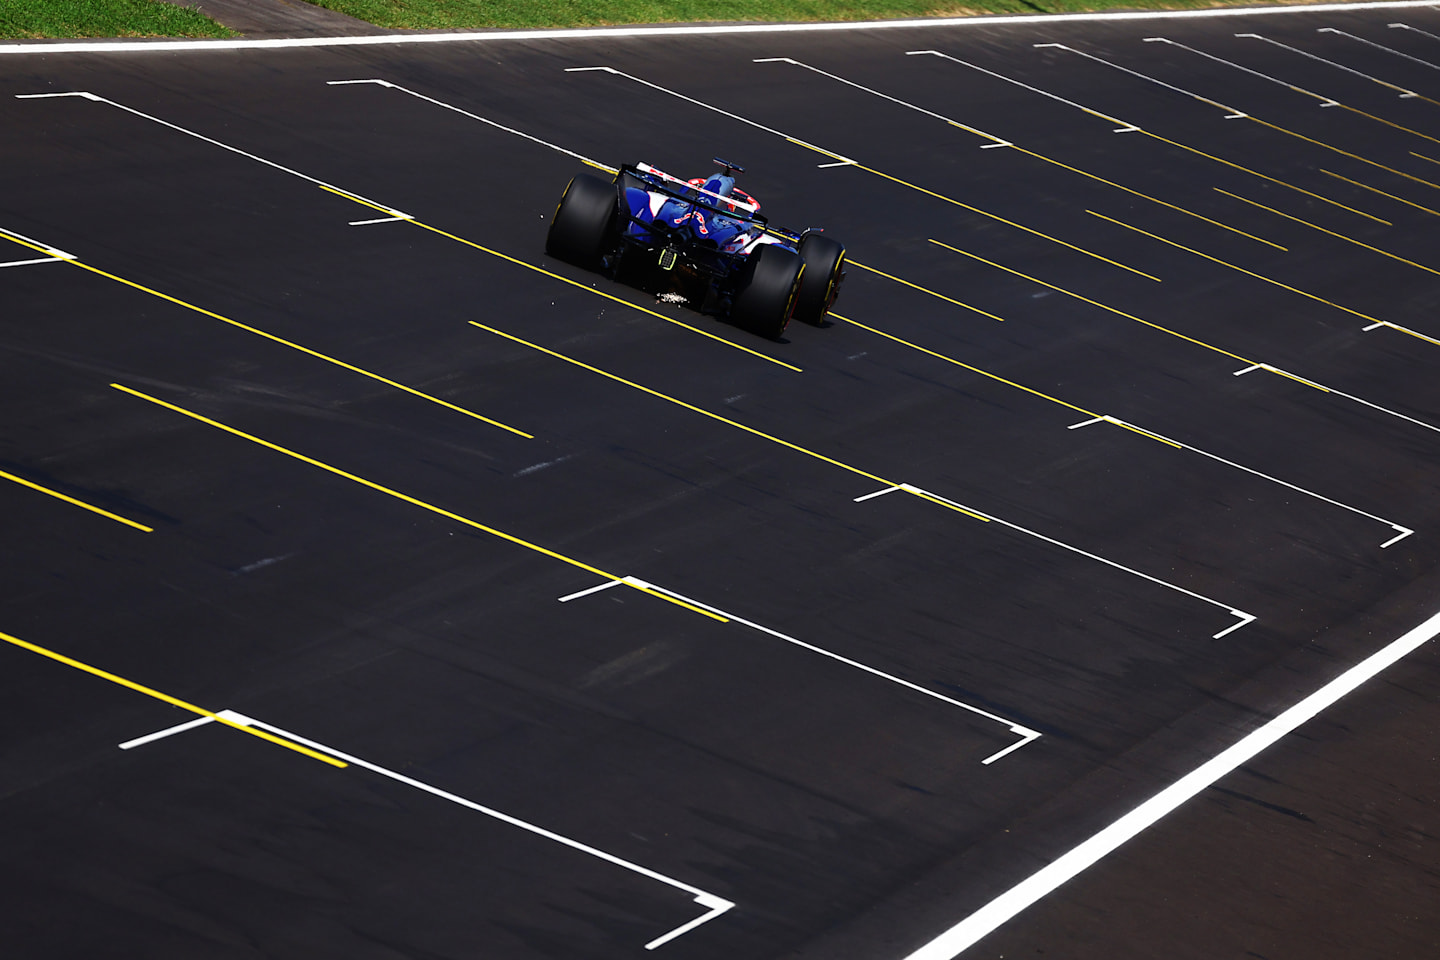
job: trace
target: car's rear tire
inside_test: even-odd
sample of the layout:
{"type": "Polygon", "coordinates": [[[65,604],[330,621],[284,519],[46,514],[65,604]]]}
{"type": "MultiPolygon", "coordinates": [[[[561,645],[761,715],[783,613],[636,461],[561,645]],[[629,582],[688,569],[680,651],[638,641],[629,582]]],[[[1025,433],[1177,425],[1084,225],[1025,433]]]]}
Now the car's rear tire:
{"type": "Polygon", "coordinates": [[[611,228],[616,216],[617,192],[614,185],[587,174],[577,174],[567,187],[559,203],[547,236],[546,253],[586,269],[599,269],[611,239],[611,228]]]}
{"type": "Polygon", "coordinates": [[[731,318],[737,325],[753,333],[772,339],[779,339],[793,315],[799,289],[802,284],[806,266],[797,254],[783,247],[766,243],[748,256],[738,280],[737,291],[732,301],[731,318]]]}
{"type": "Polygon", "coordinates": [[[827,315],[838,294],[838,289],[844,274],[845,248],[839,242],[818,234],[808,234],[802,239],[799,250],[800,256],[805,265],[805,272],[800,287],[794,312],[795,318],[809,324],[818,326],[824,323],[827,315]]]}

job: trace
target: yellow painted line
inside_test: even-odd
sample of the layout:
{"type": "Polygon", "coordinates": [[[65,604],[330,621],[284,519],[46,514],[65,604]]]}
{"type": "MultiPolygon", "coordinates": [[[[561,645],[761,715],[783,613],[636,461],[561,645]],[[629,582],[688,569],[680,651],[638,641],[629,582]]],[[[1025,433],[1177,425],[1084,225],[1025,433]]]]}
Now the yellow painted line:
{"type": "Polygon", "coordinates": [[[900,486],[897,482],[886,479],[840,461],[717,414],[563,354],[471,319],[470,324],[500,337],[543,353],[709,418],[866,478],[870,479],[884,486],[900,486]]]}
{"type": "Polygon", "coordinates": [[[1269,212],[1362,247],[1382,255],[1436,275],[1440,275],[1440,271],[1407,259],[1344,235],[1293,216],[1244,197],[1216,187],[1216,191],[1269,212]]]}
{"type": "Polygon", "coordinates": [[[866,265],[851,258],[847,257],[846,262],[852,265],[933,296],[1000,322],[1004,322],[1004,318],[992,314],[966,303],[954,299],[919,285],[866,265]]]}
{"type": "Polygon", "coordinates": [[[1261,368],[1267,371],[1316,389],[1322,392],[1331,393],[1331,390],[1321,385],[1266,364],[1260,364],[1261,368]]]}
{"type": "Polygon", "coordinates": [[[1168,139],[1146,130],[1140,130],[1146,135],[1163,142],[1227,166],[1277,184],[1369,219],[1387,225],[1394,225],[1389,221],[1385,220],[1286,182],[1189,146],[1168,139]]]}
{"type": "Polygon", "coordinates": [[[1200,340],[1094,300],[987,259],[962,249],[932,238],[929,242],[992,266],[1009,273],[1090,304],[1117,315],[1178,338],[1240,361],[1248,365],[1260,366],[1257,362],[1200,340]]]}
{"type": "Polygon", "coordinates": [[[1331,145],[1254,117],[1247,118],[1269,128],[1325,148],[1337,153],[1373,166],[1377,168],[1436,189],[1440,189],[1440,185],[1409,174],[1331,145]]]}
{"type": "Polygon", "coordinates": [[[1191,248],[1098,213],[1087,210],[1086,212],[1101,219],[1111,222],[1166,244],[1185,251],[1289,291],[1374,323],[1385,323],[1376,318],[1267,277],[1191,248]]]}
{"type": "Polygon", "coordinates": [[[1333,173],[1328,170],[1323,169],[1319,171],[1329,177],[1333,177],[1337,180],[1343,180],[1349,184],[1393,200],[1397,200],[1406,205],[1425,212],[1440,217],[1440,210],[1432,210],[1428,207],[1423,207],[1417,203],[1412,203],[1403,197],[1398,197],[1392,193],[1388,193],[1371,186],[1367,183],[1362,183],[1358,180],[1352,180],[1348,177],[1343,177],[1337,173],[1333,173]]]}
{"type": "MultiPolygon", "coordinates": [[[[138,283],[107,272],[75,259],[65,261],[74,266],[240,329],[255,335],[348,370],[443,407],[476,419],[521,437],[533,439],[531,434],[359,367],[249,325],[232,319],[138,283]]],[[[40,249],[1,234],[0,236],[33,249],[40,249]]]]}
{"type": "Polygon", "coordinates": [[[100,515],[144,532],[154,532],[152,528],[84,502],[4,471],[0,471],[0,476],[16,483],[100,515]]]}
{"type": "Polygon", "coordinates": [[[1386,327],[1409,335],[1435,345],[1440,345],[1440,340],[1411,329],[1391,323],[1387,321],[1380,321],[1380,324],[1386,327]]]}
{"type": "MultiPolygon", "coordinates": [[[[797,372],[804,372],[801,368],[769,356],[666,315],[596,289],[561,275],[492,249],[412,218],[406,222],[496,257],[622,305],[655,317],[772,363],[797,372]]],[[[335,194],[376,209],[386,210],[373,204],[332,188],[321,186],[335,194]]]]}
{"type": "Polygon", "coordinates": [[[1283,251],[1288,252],[1287,248],[1266,239],[1253,235],[1234,227],[1179,206],[1162,200],[1064,163],[1017,146],[1013,148],[1020,152],[1137,196],[1232,232],[1283,251]]]}
{"type": "Polygon", "coordinates": [[[994,144],[1006,146],[1014,146],[1014,144],[986,132],[947,118],[945,122],[952,126],[962,129],[972,134],[988,139],[994,144]]]}
{"type": "Polygon", "coordinates": [[[845,317],[831,311],[830,316],[845,323],[855,326],[909,348],[960,367],[977,374],[1091,417],[1101,417],[1102,415],[997,375],[865,324],[845,317]]]}
{"type": "MultiPolygon", "coordinates": [[[[290,457],[384,494],[470,527],[581,569],[607,580],[624,581],[622,577],[437,506],[361,477],[186,409],[117,383],[111,383],[113,388],[290,457]]],[[[729,622],[724,618],[662,594],[643,590],[669,602],[722,622],[729,622]]],[[[626,583],[636,590],[640,587],[626,583]]]]}
{"type": "Polygon", "coordinates": [[[907,486],[901,486],[903,491],[919,498],[942,506],[983,522],[990,522],[990,518],[974,512],[954,503],[907,486]]]}
{"type": "Polygon", "coordinates": [[[346,768],[348,764],[327,755],[266,732],[231,721],[213,712],[145,686],[6,633],[0,631],[0,640],[140,693],[265,740],[339,768],[346,768]]]}
{"type": "Polygon", "coordinates": [[[838,161],[847,161],[850,159],[828,151],[809,143],[787,136],[783,138],[792,143],[803,147],[838,161]]]}
{"type": "MultiPolygon", "coordinates": [[[[1055,237],[944,195],[858,163],[853,163],[856,168],[999,222],[1066,247],[1088,256],[1156,282],[1161,282],[1159,278],[1055,237]]],[[[835,155],[798,141],[793,141],[831,157],[835,155]]]]}
{"type": "Polygon", "coordinates": [[[1435,164],[1440,164],[1440,160],[1436,160],[1427,156],[1418,153],[1410,150],[1411,155],[1435,164]]]}
{"type": "Polygon", "coordinates": [[[1185,449],[1184,446],[1168,439],[1132,425],[1112,418],[1103,418],[1108,422],[1140,435],[1165,444],[1177,449],[1185,449]]]}
{"type": "Polygon", "coordinates": [[[1436,143],[1440,143],[1439,139],[1380,117],[1357,109],[1344,104],[1337,104],[1348,111],[1394,128],[1431,141],[1436,143]]]}

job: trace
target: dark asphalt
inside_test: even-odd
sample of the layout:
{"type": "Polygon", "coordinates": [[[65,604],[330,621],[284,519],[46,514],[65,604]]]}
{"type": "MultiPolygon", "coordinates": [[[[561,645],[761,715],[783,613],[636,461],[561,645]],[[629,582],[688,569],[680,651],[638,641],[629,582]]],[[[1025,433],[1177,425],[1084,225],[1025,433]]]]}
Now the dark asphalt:
{"type": "MultiPolygon", "coordinates": [[[[1435,70],[1316,28],[1335,27],[1440,64],[1440,40],[1384,26],[1399,20],[1440,35],[1440,12],[1418,9],[1235,18],[628,40],[569,40],[0,58],[0,227],[69,253],[112,278],[59,262],[0,268],[0,470],[152,528],[147,534],[3,478],[2,632],[210,710],[231,709],[737,904],[653,953],[674,960],[895,960],[1435,611],[1440,587],[1440,346],[1367,318],[1437,337],[1439,80],[1435,70]],[[856,261],[1002,318],[1003,322],[853,266],[829,328],[794,327],[774,344],[543,257],[544,228],[576,159],[398,90],[326,81],[380,78],[606,164],[639,159],[691,176],[718,154],[748,167],[742,184],[782,226],[825,225],[856,261]],[[385,216],[303,179],[98,101],[13,95],[85,90],[406,213],[493,253],[405,222],[347,225],[385,216]],[[789,57],[1249,234],[1233,233],[855,88],[769,57],[789,57]],[[113,279],[139,284],[534,435],[530,440],[113,279]],[[563,559],[653,583],[784,636],[715,620],[624,586],[558,603],[605,580],[563,559]],[[1230,464],[1103,423],[1067,430],[1090,416],[946,362],[946,357],[1204,450],[1230,464]],[[1031,531],[983,522],[904,492],[853,500],[903,481],[1031,531]],[[935,49],[1149,131],[1115,134],[1112,121],[918,49],[935,49]],[[1269,122],[1262,124],[1041,42],[1060,42],[1269,122]],[[348,478],[111,387],[113,382],[345,472],[348,478]],[[1417,98],[1236,33],[1257,32],[1420,94],[1417,98]],[[1338,101],[1339,107],[1145,36],[1164,36],[1338,101]],[[936,193],[1104,256],[1111,264],[943,200],[936,193]],[[616,296],[759,353],[738,350],[597,294],[616,296]],[[730,112],[732,118],[614,73],[563,71],[603,65],[730,112]],[[1018,740],[1012,722],[1042,736],[989,765],[981,762],[1018,740]],[[1265,362],[1341,394],[1262,371],[1234,373],[1265,362]],[[796,139],[864,165],[837,167],[796,139]],[[457,516],[561,555],[506,542],[457,516]],[[1004,720],[925,696],[892,676],[1004,720]],[[885,672],[869,674],[785,638],[885,672]]],[[[0,644],[1,941],[9,958],[625,958],[704,911],[687,891],[362,768],[340,769],[215,724],[122,752],[115,746],[195,716],[10,644],[0,644]]],[[[1431,646],[967,954],[978,957],[1422,957],[1440,948],[1435,669],[1431,646]]],[[[0,262],[43,256],[1,239],[0,262]]]]}

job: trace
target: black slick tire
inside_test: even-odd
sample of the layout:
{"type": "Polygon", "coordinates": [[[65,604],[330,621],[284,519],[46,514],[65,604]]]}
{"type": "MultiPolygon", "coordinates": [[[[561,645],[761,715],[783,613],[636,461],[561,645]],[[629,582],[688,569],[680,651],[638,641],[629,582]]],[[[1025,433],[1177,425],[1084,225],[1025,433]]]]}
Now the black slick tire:
{"type": "Polygon", "coordinates": [[[783,247],[768,244],[761,246],[748,256],[737,283],[737,290],[732,301],[731,318],[736,325],[758,335],[779,340],[793,315],[798,292],[803,280],[805,265],[798,255],[783,247]]]}
{"type": "Polygon", "coordinates": [[[587,174],[578,174],[571,181],[561,198],[547,235],[546,253],[585,269],[599,269],[611,237],[611,225],[616,217],[617,191],[614,185],[587,174]]]}
{"type": "Polygon", "coordinates": [[[800,256],[806,267],[798,294],[794,314],[795,318],[805,323],[818,326],[824,323],[829,310],[835,301],[843,275],[845,249],[839,242],[819,234],[809,234],[803,238],[799,248],[800,256]]]}

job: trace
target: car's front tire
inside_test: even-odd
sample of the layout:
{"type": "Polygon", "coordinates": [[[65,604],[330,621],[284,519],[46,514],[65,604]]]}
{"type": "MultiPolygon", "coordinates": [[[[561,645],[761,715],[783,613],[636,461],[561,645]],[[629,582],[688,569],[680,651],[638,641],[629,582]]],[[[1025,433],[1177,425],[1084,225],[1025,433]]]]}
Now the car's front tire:
{"type": "Polygon", "coordinates": [[[816,326],[823,324],[838,294],[838,289],[843,276],[845,249],[839,242],[813,232],[802,239],[799,249],[800,257],[805,265],[805,273],[799,289],[794,315],[797,320],[816,326]]]}
{"type": "Polygon", "coordinates": [[[797,297],[806,268],[799,255],[783,247],[766,243],[748,256],[737,283],[737,291],[732,301],[731,318],[737,325],[753,333],[772,339],[779,339],[794,313],[797,297]]]}
{"type": "Polygon", "coordinates": [[[611,227],[616,215],[617,193],[614,185],[584,173],[575,175],[562,196],[547,235],[546,253],[586,269],[599,269],[611,239],[611,227]]]}

